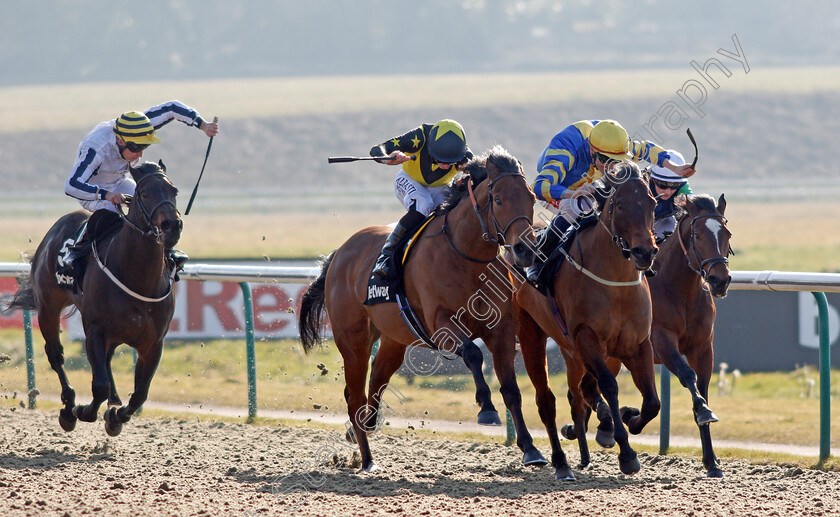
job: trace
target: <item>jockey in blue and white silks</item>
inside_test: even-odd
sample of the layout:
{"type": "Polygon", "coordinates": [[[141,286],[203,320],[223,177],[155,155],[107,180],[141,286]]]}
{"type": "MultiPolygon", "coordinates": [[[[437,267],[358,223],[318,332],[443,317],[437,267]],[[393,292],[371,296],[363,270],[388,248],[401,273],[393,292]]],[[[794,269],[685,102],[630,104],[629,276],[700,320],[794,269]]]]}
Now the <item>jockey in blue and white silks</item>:
{"type": "MultiPolygon", "coordinates": [[[[678,175],[663,167],[653,165],[650,170],[650,189],[657,201],[654,213],[654,232],[657,243],[661,243],[676,230],[676,214],[678,210],[675,206],[674,201],[677,196],[692,194],[687,178],[678,175]]],[[[677,150],[668,150],[671,162],[678,165],[686,163],[683,157],[677,150]]]]}
{"type": "Polygon", "coordinates": [[[218,133],[218,123],[203,120],[198,112],[178,101],[173,100],[148,109],[143,113],[134,111],[126,112],[118,118],[98,124],[80,143],[73,169],[65,184],[65,194],[78,199],[83,207],[91,211],[99,209],[117,210],[116,205],[124,201],[125,195],[133,195],[135,184],[129,173],[129,166],[141,158],[144,150],[151,144],[161,142],[154,133],[173,119],[198,128],[211,137],[218,133]]]}

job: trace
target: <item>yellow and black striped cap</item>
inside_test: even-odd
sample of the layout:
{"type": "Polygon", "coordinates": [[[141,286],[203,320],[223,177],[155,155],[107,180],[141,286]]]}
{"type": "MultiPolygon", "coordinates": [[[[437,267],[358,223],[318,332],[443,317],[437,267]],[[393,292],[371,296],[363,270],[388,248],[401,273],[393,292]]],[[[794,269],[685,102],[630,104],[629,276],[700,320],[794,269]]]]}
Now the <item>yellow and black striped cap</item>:
{"type": "Polygon", "coordinates": [[[147,145],[161,142],[161,139],[155,137],[155,129],[146,115],[137,111],[130,111],[121,115],[115,122],[113,130],[115,134],[125,141],[134,143],[147,145]]]}

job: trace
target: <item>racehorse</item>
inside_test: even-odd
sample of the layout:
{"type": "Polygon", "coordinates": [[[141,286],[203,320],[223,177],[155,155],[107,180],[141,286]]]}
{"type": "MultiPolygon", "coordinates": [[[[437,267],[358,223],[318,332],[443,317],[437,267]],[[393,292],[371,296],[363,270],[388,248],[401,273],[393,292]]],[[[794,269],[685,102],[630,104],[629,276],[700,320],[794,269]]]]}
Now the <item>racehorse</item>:
{"type": "Polygon", "coordinates": [[[68,239],[72,239],[84,221],[89,220],[87,232],[94,232],[95,221],[103,210],[92,216],[88,211],[80,210],[61,217],[48,231],[32,258],[30,274],[22,283],[9,308],[36,309],[48,359],[61,384],[61,400],[64,405],[59,414],[59,423],[65,431],[73,431],[77,420],[95,422],[100,405],[107,399],[109,406],[104,415],[106,432],[112,436],[119,435],[123,425],[146,400],[150,384],[161,357],[164,337],[174,312],[175,300],[172,294],[174,273],[165,258],[165,252],[178,242],[182,229],[182,222],[176,207],[177,190],[165,175],[165,165],[147,162],[129,171],[137,184],[121,229],[110,236],[99,240],[92,234],[93,245],[92,254],[85,257],[87,265],[79,295],[60,287],[56,279],[57,257],[68,239]],[[75,392],[69,384],[64,367],[64,350],[59,338],[61,311],[72,304],[80,311],[85,335],[85,351],[93,373],[92,387],[93,399],[89,405],[75,405],[75,392]],[[110,363],[116,347],[124,342],[137,351],[134,391],[127,406],[123,406],[115,387],[110,363]]]}
{"type": "MultiPolygon", "coordinates": [[[[524,267],[534,262],[532,221],[535,198],[529,187],[519,162],[499,145],[467,164],[464,176],[455,182],[448,197],[413,248],[403,271],[406,299],[432,337],[434,347],[450,352],[476,335],[484,340],[492,354],[504,401],[514,420],[517,432],[517,444],[524,453],[523,462],[527,465],[548,463],[534,446],[522,416],[520,392],[515,378],[514,361],[517,320],[510,296],[491,294],[487,283],[491,266],[505,272],[499,253],[499,245],[510,249],[516,263],[524,267]]],[[[367,472],[378,469],[371,455],[367,434],[375,430],[381,398],[390,378],[402,364],[409,346],[420,343],[401,319],[400,310],[395,303],[364,305],[371,270],[389,230],[382,226],[365,228],[351,237],[324,261],[320,275],[310,286],[303,298],[299,319],[300,338],[307,352],[319,341],[322,313],[326,307],[336,344],[344,360],[346,388],[345,394],[353,435],[361,453],[363,471],[367,472]],[[367,398],[364,387],[373,343],[378,339],[381,344],[372,365],[367,398]]]]}
{"type": "MultiPolygon", "coordinates": [[[[649,286],[642,272],[650,268],[657,252],[652,230],[655,201],[648,188],[646,179],[633,162],[621,162],[606,178],[612,188],[596,224],[578,230],[553,280],[553,296],[547,296],[526,284],[513,295],[520,312],[519,340],[525,366],[536,391],[536,400],[541,420],[546,428],[552,449],[552,461],[557,479],[575,479],[558,466],[558,459],[565,458],[560,445],[556,423],[555,397],[549,387],[546,360],[546,337],[551,336],[564,351],[570,391],[576,397],[570,397],[574,420],[581,425],[588,412],[578,387],[582,380],[593,379],[607,399],[609,412],[617,423],[613,437],[620,445],[619,463],[622,473],[632,474],[641,470],[637,455],[629,445],[627,432],[621,423],[624,409],[618,406],[618,384],[607,365],[608,357],[618,358],[630,371],[643,398],[642,411],[625,420],[631,433],[636,433],[659,412],[660,402],[656,391],[652,349],[649,336],[652,314],[649,286]]],[[[582,457],[587,443],[584,436],[581,440],[582,457]]]]}
{"type": "MultiPolygon", "coordinates": [[[[717,203],[712,197],[705,195],[690,195],[676,200],[681,213],[675,233],[664,242],[654,264],[657,275],[649,281],[653,306],[653,320],[651,338],[657,361],[665,365],[691,393],[693,414],[700,431],[703,462],[708,477],[724,477],[713,450],[709,424],[719,420],[708,406],[708,389],[714,365],[714,326],[716,310],[713,298],[725,298],[731,279],[727,256],[732,253],[729,243],[731,235],[725,216],[726,200],[722,193],[717,203]]],[[[609,428],[612,424],[610,416],[599,410],[600,428],[609,428]]],[[[596,391],[591,391],[585,395],[593,408],[602,402],[596,391]]],[[[563,427],[563,435],[571,439],[575,438],[577,425],[563,427]]],[[[614,361],[611,368],[614,373],[618,372],[620,364],[614,361]]]]}

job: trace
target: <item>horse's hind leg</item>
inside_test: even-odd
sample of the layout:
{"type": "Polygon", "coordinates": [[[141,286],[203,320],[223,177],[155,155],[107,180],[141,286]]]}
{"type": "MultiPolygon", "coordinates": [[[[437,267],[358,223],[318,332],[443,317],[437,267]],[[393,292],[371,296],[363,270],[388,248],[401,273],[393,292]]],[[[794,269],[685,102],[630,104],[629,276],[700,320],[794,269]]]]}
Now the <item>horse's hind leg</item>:
{"type": "Polygon", "coordinates": [[[72,411],[80,421],[93,422],[97,419],[99,407],[108,398],[110,390],[106,366],[107,348],[108,344],[103,332],[96,325],[86,329],[85,351],[92,370],[92,382],[91,386],[93,398],[90,404],[76,406],[72,411]]]}
{"type": "MultiPolygon", "coordinates": [[[[690,364],[693,366],[697,374],[697,382],[699,391],[704,400],[708,400],[708,389],[713,369],[714,362],[712,342],[711,340],[706,344],[699,347],[697,351],[693,351],[687,356],[690,364]]],[[[703,463],[706,469],[708,477],[721,478],[725,476],[720,467],[719,461],[714,452],[710,432],[710,425],[700,425],[699,429],[701,441],[703,458],[703,463]]]]}
{"type": "Polygon", "coordinates": [[[60,340],[60,311],[41,305],[38,310],[38,320],[41,333],[45,340],[45,352],[52,369],[57,373],[61,387],[61,400],[64,406],[59,415],[59,423],[65,431],[72,431],[75,427],[77,419],[73,412],[75,404],[75,391],[70,385],[64,367],[64,350],[60,340]]]}
{"type": "Polygon", "coordinates": [[[383,407],[382,411],[393,415],[396,413],[384,398],[387,391],[392,392],[401,402],[406,399],[400,392],[388,384],[392,376],[402,366],[407,346],[383,335],[380,339],[380,346],[372,364],[368,393],[368,413],[364,422],[365,432],[370,433],[378,431],[383,421],[380,417],[380,407],[383,407]]]}
{"type": "Polygon", "coordinates": [[[481,408],[477,418],[477,423],[481,425],[496,426],[501,426],[501,420],[498,412],[492,402],[491,397],[491,391],[483,375],[483,354],[477,345],[471,339],[465,339],[459,351],[465,364],[472,374],[476,388],[476,401],[481,408]]]}
{"type": "MultiPolygon", "coordinates": [[[[372,457],[364,425],[368,417],[368,409],[365,391],[365,385],[373,338],[367,330],[369,320],[357,321],[357,331],[345,329],[341,332],[336,331],[335,342],[344,359],[345,382],[345,397],[347,404],[349,420],[352,427],[348,428],[347,438],[352,439],[358,444],[362,462],[362,471],[371,472],[378,469],[372,457]]],[[[333,329],[342,327],[333,322],[333,329]]]]}
{"type": "Polygon", "coordinates": [[[151,381],[160,362],[163,348],[163,341],[161,340],[138,352],[137,362],[135,368],[134,391],[130,397],[128,405],[118,408],[109,408],[104,415],[106,431],[110,436],[116,436],[121,432],[122,424],[128,422],[133,414],[147,401],[151,381]]]}

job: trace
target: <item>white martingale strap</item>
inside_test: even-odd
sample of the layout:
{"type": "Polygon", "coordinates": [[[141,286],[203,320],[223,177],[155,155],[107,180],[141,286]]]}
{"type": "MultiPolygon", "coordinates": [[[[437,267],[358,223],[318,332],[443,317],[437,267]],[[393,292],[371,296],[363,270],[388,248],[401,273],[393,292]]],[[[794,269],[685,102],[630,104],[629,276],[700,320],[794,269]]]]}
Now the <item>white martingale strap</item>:
{"type": "Polygon", "coordinates": [[[590,278],[606,286],[620,287],[629,286],[636,286],[640,284],[644,273],[640,270],[638,279],[633,281],[611,281],[600,277],[576,262],[573,259],[564,249],[560,248],[560,250],[567,260],[579,271],[590,278]]]}
{"type": "Polygon", "coordinates": [[[158,298],[148,298],[133,291],[122,283],[101,261],[94,242],[92,248],[94,256],[98,265],[108,277],[110,279],[122,290],[134,298],[145,302],[154,303],[160,302],[169,297],[172,293],[172,283],[171,279],[167,290],[165,294],[158,298]]]}

